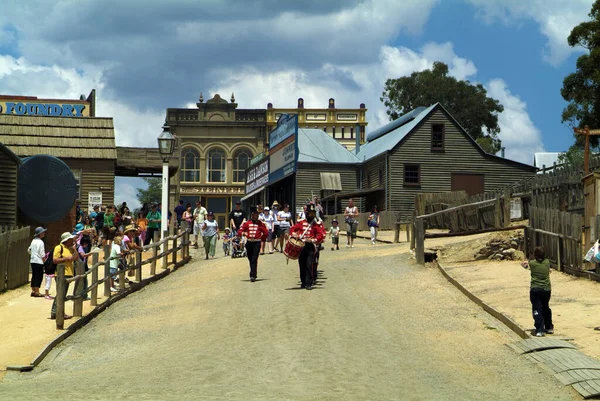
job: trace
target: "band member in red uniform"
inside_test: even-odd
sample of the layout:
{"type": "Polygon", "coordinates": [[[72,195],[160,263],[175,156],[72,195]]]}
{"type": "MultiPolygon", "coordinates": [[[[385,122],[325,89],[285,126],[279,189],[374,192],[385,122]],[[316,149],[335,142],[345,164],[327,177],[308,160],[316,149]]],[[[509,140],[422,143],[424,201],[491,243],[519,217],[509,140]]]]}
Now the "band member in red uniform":
{"type": "Polygon", "coordinates": [[[237,233],[238,237],[240,237],[245,234],[247,239],[246,246],[247,256],[249,260],[250,268],[250,281],[253,282],[257,279],[257,265],[262,241],[266,240],[268,236],[268,230],[265,224],[258,219],[259,215],[257,208],[253,206],[250,208],[251,212],[251,219],[242,224],[237,233]]]}
{"type": "Polygon", "coordinates": [[[319,245],[325,240],[326,233],[322,225],[317,223],[316,218],[316,210],[313,204],[306,205],[306,219],[298,222],[290,229],[291,236],[297,238],[301,238],[305,245],[298,259],[300,272],[301,288],[305,288],[311,290],[316,277],[313,277],[313,264],[315,263],[319,245]]]}

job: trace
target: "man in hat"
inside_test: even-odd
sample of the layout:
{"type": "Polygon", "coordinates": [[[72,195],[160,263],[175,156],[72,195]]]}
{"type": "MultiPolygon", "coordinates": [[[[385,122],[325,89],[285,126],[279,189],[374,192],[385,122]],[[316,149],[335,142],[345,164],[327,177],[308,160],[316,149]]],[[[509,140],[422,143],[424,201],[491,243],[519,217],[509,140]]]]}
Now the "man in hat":
{"type": "Polygon", "coordinates": [[[318,254],[319,245],[325,240],[326,233],[322,225],[317,223],[316,218],[316,209],[313,203],[306,204],[306,219],[297,222],[290,230],[291,236],[295,238],[301,238],[305,245],[298,259],[301,284],[301,288],[305,288],[310,291],[316,279],[316,275],[314,269],[318,254]]]}
{"type": "MultiPolygon", "coordinates": [[[[135,255],[134,250],[141,251],[142,248],[138,242],[135,241],[138,239],[138,229],[133,225],[129,225],[124,228],[124,234],[122,242],[123,244],[123,251],[128,251],[128,263],[130,267],[135,263],[135,255]]],[[[134,270],[128,270],[128,276],[134,276],[135,274],[134,270]]]]}
{"type": "MultiPolygon", "coordinates": [[[[75,246],[74,237],[70,232],[64,232],[61,236],[61,243],[55,247],[53,253],[53,263],[57,265],[64,265],[65,273],[65,279],[74,277],[74,261],[80,257],[75,246]]],[[[56,298],[55,298],[52,305],[51,312],[51,319],[56,319],[56,298]]],[[[68,292],[69,282],[64,282],[64,296],[66,296],[68,292]]],[[[64,319],[69,319],[72,317],[65,314],[64,319]]]]}
{"type": "Polygon", "coordinates": [[[250,220],[243,223],[237,232],[238,237],[245,235],[247,239],[246,246],[247,255],[250,266],[250,281],[253,282],[257,279],[257,264],[261,247],[261,241],[265,240],[268,236],[268,230],[265,224],[259,220],[259,213],[256,206],[250,207],[251,216],[250,220]]]}

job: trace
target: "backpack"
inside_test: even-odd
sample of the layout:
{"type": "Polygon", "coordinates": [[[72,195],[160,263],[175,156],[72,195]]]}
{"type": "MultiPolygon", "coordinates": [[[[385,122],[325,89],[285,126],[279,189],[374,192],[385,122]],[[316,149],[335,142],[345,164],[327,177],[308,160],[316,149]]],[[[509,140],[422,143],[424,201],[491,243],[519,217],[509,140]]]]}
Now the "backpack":
{"type": "MultiPolygon", "coordinates": [[[[44,263],[44,273],[47,275],[55,275],[56,273],[57,266],[58,265],[53,262],[53,253],[51,253],[44,263]]],[[[61,249],[60,257],[64,256],[63,255],[63,246],[62,244],[60,245],[61,249]]]]}

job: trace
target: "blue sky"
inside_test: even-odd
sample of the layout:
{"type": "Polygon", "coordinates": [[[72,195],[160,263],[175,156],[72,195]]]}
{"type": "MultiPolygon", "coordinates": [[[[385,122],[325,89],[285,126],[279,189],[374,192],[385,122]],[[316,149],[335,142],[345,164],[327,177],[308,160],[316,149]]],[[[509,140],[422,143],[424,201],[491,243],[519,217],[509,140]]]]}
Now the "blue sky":
{"type": "MultiPolygon", "coordinates": [[[[217,92],[227,98],[234,92],[240,108],[264,108],[269,101],[277,107],[295,106],[297,97],[304,97],[306,107],[324,107],[332,96],[339,107],[355,107],[366,102],[370,131],[387,122],[385,110],[379,99],[386,78],[394,78],[428,68],[437,60],[447,63],[453,76],[482,84],[506,109],[499,117],[502,140],[509,158],[531,164],[534,151],[565,151],[573,141],[570,129],[559,120],[565,104],[560,95],[563,77],[575,69],[575,61],[581,50],[568,48],[566,39],[572,27],[586,19],[594,0],[306,0],[301,2],[293,0],[169,0],[31,0],[27,1],[7,0],[0,14],[0,94],[28,95],[57,98],[77,98],[95,88],[98,94],[97,115],[114,117],[117,145],[155,146],[167,107],[193,107],[201,91],[206,98],[217,92]]],[[[136,205],[135,190],[141,180],[117,179],[116,199],[136,205]]]]}

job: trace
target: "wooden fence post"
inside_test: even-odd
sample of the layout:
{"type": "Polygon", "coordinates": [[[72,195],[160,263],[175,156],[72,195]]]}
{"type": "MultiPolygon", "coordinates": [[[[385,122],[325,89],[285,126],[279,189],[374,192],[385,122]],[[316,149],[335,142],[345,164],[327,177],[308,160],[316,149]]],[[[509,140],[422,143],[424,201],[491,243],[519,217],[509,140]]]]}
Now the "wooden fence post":
{"type": "Polygon", "coordinates": [[[503,227],[502,222],[503,217],[504,213],[502,206],[502,202],[500,198],[496,198],[494,212],[495,210],[494,216],[495,218],[494,223],[494,227],[497,228],[503,227]]]}
{"type": "Polygon", "coordinates": [[[118,273],[119,287],[120,290],[125,290],[125,279],[126,281],[125,274],[125,270],[123,269],[118,269],[118,273]]]}
{"type": "Polygon", "coordinates": [[[138,283],[141,282],[142,278],[142,251],[136,251],[135,256],[136,264],[135,279],[138,283]]]}
{"type": "Polygon", "coordinates": [[[561,237],[557,237],[557,270],[560,271],[562,270],[561,261],[561,245],[562,239],[561,237]]]}
{"type": "Polygon", "coordinates": [[[416,259],[417,263],[421,264],[425,264],[424,251],[424,226],[422,217],[415,220],[415,231],[414,235],[415,239],[415,249],[416,259]]]}
{"type": "Polygon", "coordinates": [[[156,241],[152,246],[152,259],[150,268],[150,272],[151,276],[154,276],[156,273],[156,261],[158,252],[158,248],[156,245],[156,241]]]}
{"type": "Polygon", "coordinates": [[[168,236],[168,231],[164,231],[163,234],[164,241],[163,246],[163,251],[164,255],[162,259],[162,268],[167,270],[168,266],[168,252],[167,254],[169,240],[168,242],[167,238],[168,236]]]}
{"type": "MultiPolygon", "coordinates": [[[[92,271],[92,280],[91,286],[93,287],[91,291],[91,300],[90,302],[91,306],[97,306],[97,297],[98,291],[97,287],[98,279],[98,271],[100,267],[99,265],[97,268],[92,271]]],[[[92,266],[95,266],[98,262],[99,258],[98,253],[97,254],[96,252],[92,254],[92,266]]]]}
{"type": "MultiPolygon", "coordinates": [[[[81,297],[73,300],[74,304],[73,305],[73,316],[78,317],[82,317],[83,305],[83,298],[81,293],[83,289],[84,279],[80,278],[74,282],[74,294],[81,297]]],[[[75,262],[75,275],[77,276],[82,275],[85,271],[84,262],[79,260],[75,262]]]]}
{"type": "Polygon", "coordinates": [[[178,250],[177,252],[178,242],[178,238],[176,234],[173,240],[173,249],[172,258],[172,262],[174,266],[174,268],[177,263],[177,256],[178,250]]]}
{"type": "Polygon", "coordinates": [[[56,278],[56,316],[55,314],[56,322],[56,328],[60,330],[64,329],[65,302],[65,268],[64,264],[57,265],[56,278]]]}
{"type": "Polygon", "coordinates": [[[398,243],[400,242],[399,238],[400,234],[401,226],[399,222],[396,222],[395,225],[394,232],[394,236],[393,243],[398,243]]]}
{"type": "Polygon", "coordinates": [[[190,243],[190,230],[189,228],[186,232],[184,239],[184,248],[185,256],[186,260],[190,255],[189,251],[190,243]]]}
{"type": "Polygon", "coordinates": [[[110,268],[110,257],[111,251],[110,253],[111,248],[108,244],[104,248],[104,256],[105,260],[104,269],[104,276],[106,280],[105,282],[104,280],[104,296],[108,298],[111,294],[110,268]]]}

